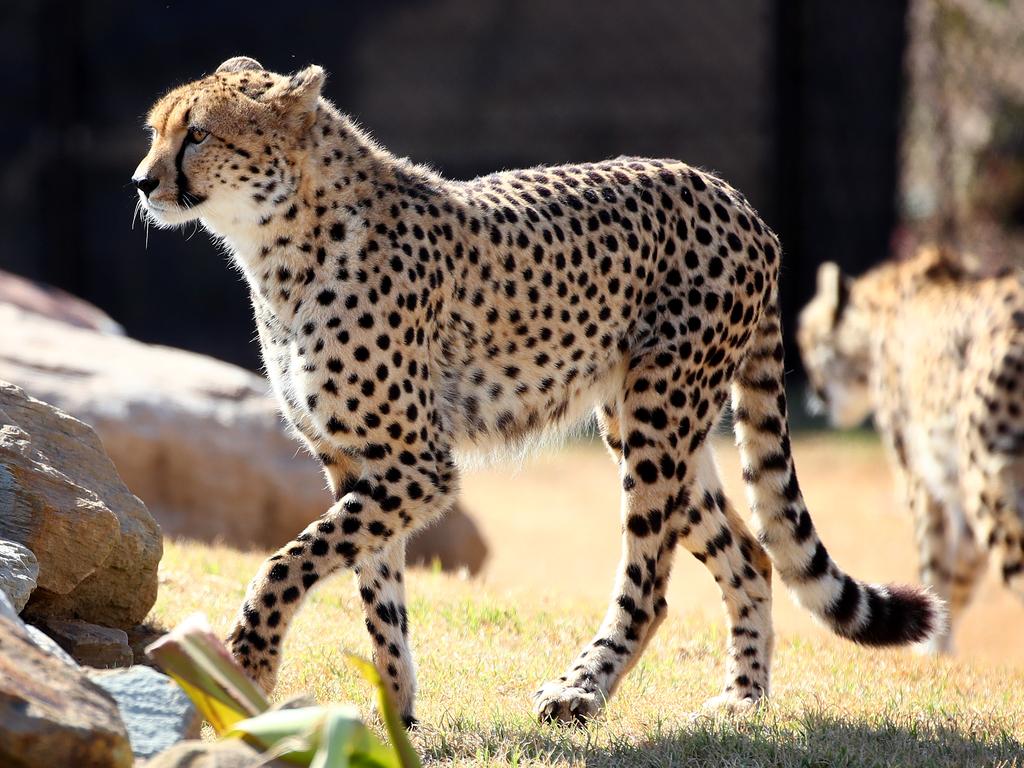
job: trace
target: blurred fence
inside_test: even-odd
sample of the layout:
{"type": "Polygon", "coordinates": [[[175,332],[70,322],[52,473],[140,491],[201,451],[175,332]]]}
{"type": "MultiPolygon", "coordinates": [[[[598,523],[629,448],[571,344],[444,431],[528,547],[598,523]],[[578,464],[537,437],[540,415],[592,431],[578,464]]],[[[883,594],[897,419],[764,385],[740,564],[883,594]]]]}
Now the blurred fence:
{"type": "Polygon", "coordinates": [[[913,0],[908,20],[911,41],[907,61],[909,84],[902,152],[900,196],[902,218],[906,224],[908,247],[918,240],[940,239],[974,252],[985,263],[998,264],[1009,259],[1024,265],[1024,42],[1024,0],[913,0]]]}
{"type": "Polygon", "coordinates": [[[784,302],[791,329],[793,313],[812,288],[815,263],[829,257],[856,271],[886,256],[895,217],[906,3],[894,0],[770,0],[583,2],[568,0],[399,0],[282,6],[278,1],[236,4],[146,3],[112,0],[6,0],[0,7],[0,64],[10,75],[5,86],[8,119],[0,123],[0,267],[59,285],[100,305],[137,337],[203,351],[255,368],[258,360],[244,285],[202,233],[146,232],[130,223],[135,199],[127,179],[146,149],[141,119],[154,98],[167,87],[210,71],[226,57],[243,52],[282,72],[314,61],[328,68],[328,96],[363,123],[388,147],[460,179],[498,168],[603,158],[624,153],[671,156],[717,171],[746,194],[781,235],[786,249],[784,302]]]}

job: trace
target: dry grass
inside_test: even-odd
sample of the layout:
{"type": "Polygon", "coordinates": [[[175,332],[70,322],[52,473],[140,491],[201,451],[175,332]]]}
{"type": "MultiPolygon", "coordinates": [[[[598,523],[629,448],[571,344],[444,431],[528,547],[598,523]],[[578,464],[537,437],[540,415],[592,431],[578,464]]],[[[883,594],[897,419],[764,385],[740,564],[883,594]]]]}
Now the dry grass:
{"type": "MultiPolygon", "coordinates": [[[[969,621],[981,625],[964,636],[964,653],[954,660],[935,660],[904,652],[866,650],[835,640],[807,620],[777,593],[778,640],[771,705],[743,721],[694,716],[703,701],[717,692],[722,673],[723,626],[712,581],[698,565],[681,558],[670,594],[670,617],[603,717],[586,731],[535,725],[529,713],[529,696],[538,683],[557,675],[600,622],[617,554],[615,479],[611,467],[598,450],[582,446],[512,473],[507,469],[488,470],[466,479],[465,498],[491,537],[494,552],[486,577],[474,582],[424,570],[410,575],[410,622],[420,670],[420,728],[414,739],[427,760],[436,764],[484,765],[887,766],[1024,766],[1024,609],[989,586],[969,621]],[[1017,650],[997,660],[1000,646],[1017,650]]],[[[872,578],[913,577],[909,524],[892,505],[887,477],[873,442],[799,441],[795,450],[809,502],[830,549],[856,574],[872,578]]],[[[312,692],[319,700],[352,700],[369,711],[368,691],[341,660],[342,649],[368,653],[359,600],[344,575],[317,589],[301,613],[288,642],[278,695],[312,692]]],[[[171,543],[162,565],[161,593],[152,619],[169,626],[195,610],[204,610],[218,629],[226,630],[262,555],[187,543],[171,543]]],[[[736,461],[723,460],[723,474],[732,482],[736,461]]]]}

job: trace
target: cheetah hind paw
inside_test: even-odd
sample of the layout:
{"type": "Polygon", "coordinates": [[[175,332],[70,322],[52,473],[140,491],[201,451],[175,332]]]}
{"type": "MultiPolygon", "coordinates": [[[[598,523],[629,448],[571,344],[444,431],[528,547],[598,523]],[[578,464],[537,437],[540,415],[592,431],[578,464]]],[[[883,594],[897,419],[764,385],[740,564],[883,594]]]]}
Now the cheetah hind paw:
{"type": "Polygon", "coordinates": [[[587,721],[600,713],[605,703],[605,697],[598,691],[591,691],[580,687],[569,685],[561,681],[545,683],[533,696],[535,714],[541,723],[556,723],[566,725],[585,725],[587,721]]]}
{"type": "Polygon", "coordinates": [[[767,699],[758,692],[748,692],[741,695],[736,693],[727,691],[709,699],[702,705],[702,713],[706,715],[720,715],[732,717],[748,715],[758,711],[766,705],[767,699]]]}

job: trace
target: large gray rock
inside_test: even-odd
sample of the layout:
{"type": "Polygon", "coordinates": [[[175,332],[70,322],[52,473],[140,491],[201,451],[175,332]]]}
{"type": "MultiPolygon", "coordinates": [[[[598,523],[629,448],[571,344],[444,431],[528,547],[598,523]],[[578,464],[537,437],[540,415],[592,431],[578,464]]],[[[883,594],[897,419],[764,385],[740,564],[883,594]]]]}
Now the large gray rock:
{"type": "Polygon", "coordinates": [[[134,755],[138,758],[152,757],[182,740],[199,738],[202,719],[189,698],[175,682],[168,677],[147,666],[136,666],[126,670],[92,675],[93,681],[111,695],[117,703],[128,733],[134,755]]]}
{"type": "Polygon", "coordinates": [[[88,766],[92,768],[129,768],[133,759],[127,734],[113,699],[81,673],[36,647],[16,622],[0,615],[0,764],[6,768],[38,768],[42,766],[88,766]]]}
{"type": "Polygon", "coordinates": [[[17,612],[23,609],[36,585],[39,572],[39,563],[33,552],[23,545],[16,542],[0,539],[0,590],[7,595],[17,612]]]}
{"type": "Polygon", "coordinates": [[[127,489],[90,426],[0,380],[0,537],[21,543],[34,553],[39,563],[38,583],[25,609],[27,615],[76,618],[111,626],[132,626],[142,621],[156,599],[157,569],[162,552],[161,531],[140,500],[127,489]]]}
{"type": "MultiPolygon", "coordinates": [[[[167,534],[206,540],[218,539],[235,546],[280,547],[326,510],[331,502],[319,465],[285,431],[264,379],[245,370],[201,355],[74,328],[0,304],[0,379],[11,381],[95,427],[126,484],[144,500],[167,534]]],[[[486,545],[474,522],[458,509],[409,547],[410,561],[428,562],[438,555],[444,567],[478,570],[486,556],[486,545]]]]}

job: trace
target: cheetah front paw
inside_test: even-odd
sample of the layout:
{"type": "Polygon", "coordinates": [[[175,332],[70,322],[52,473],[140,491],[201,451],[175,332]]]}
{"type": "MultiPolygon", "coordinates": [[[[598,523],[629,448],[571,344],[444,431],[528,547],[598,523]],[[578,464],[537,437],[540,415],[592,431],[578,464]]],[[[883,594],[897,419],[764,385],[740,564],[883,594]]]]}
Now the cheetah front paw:
{"type": "Polygon", "coordinates": [[[580,725],[599,714],[605,703],[605,697],[598,691],[592,691],[560,681],[545,683],[534,695],[534,711],[539,721],[545,723],[575,724],[580,725]]]}
{"type": "Polygon", "coordinates": [[[234,630],[226,640],[226,644],[229,648],[233,658],[242,668],[247,677],[265,694],[269,696],[273,692],[276,685],[277,672],[275,667],[269,660],[261,655],[246,641],[244,630],[234,630]]]}

